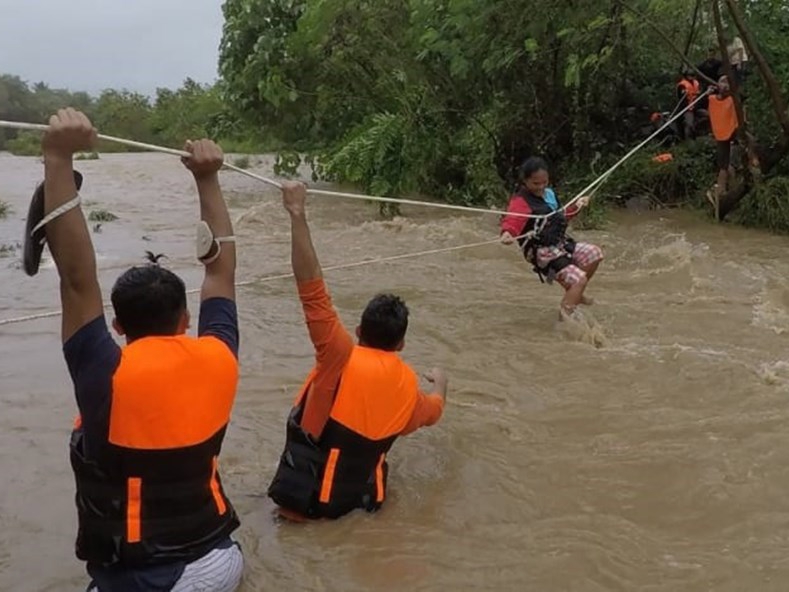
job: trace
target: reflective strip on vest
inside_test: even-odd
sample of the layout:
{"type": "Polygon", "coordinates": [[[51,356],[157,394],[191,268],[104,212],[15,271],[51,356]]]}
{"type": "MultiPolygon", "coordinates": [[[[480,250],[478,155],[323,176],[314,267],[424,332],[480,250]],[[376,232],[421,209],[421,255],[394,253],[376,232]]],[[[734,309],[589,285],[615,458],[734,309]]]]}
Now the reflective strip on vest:
{"type": "Polygon", "coordinates": [[[210,481],[210,488],[220,516],[225,514],[227,510],[225,502],[220,490],[219,482],[217,477],[218,469],[218,457],[214,455],[212,462],[212,473],[210,481]]]}
{"type": "Polygon", "coordinates": [[[336,468],[337,462],[340,455],[340,450],[337,448],[332,448],[330,451],[324,472],[321,488],[319,500],[322,503],[329,503],[331,496],[336,468]]]}
{"type": "Polygon", "coordinates": [[[379,461],[376,467],[376,501],[379,503],[383,502],[385,498],[385,487],[384,480],[383,467],[385,460],[386,455],[383,452],[380,456],[379,461]]]}
{"type": "Polygon", "coordinates": [[[127,531],[126,538],[128,543],[139,543],[141,540],[141,512],[142,480],[139,478],[129,478],[127,482],[127,508],[126,513],[127,531]]]}

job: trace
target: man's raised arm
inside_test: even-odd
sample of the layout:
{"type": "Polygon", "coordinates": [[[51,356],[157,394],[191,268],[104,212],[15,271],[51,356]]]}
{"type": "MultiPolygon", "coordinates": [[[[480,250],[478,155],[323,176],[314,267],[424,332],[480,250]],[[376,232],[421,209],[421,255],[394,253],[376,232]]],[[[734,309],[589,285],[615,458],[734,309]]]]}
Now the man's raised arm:
{"type": "Polygon", "coordinates": [[[353,349],[353,339],[345,329],[332,303],[322,278],[322,271],[313,245],[305,211],[306,187],[301,183],[286,181],[283,185],[283,204],[291,218],[291,262],[310,337],[316,353],[316,376],[308,393],[301,425],[306,432],[316,438],[320,435],[330,414],[337,383],[353,349]]]}
{"type": "Polygon", "coordinates": [[[219,297],[235,300],[235,287],[236,251],[232,225],[219,183],[218,172],[222,168],[224,157],[222,150],[212,140],[201,140],[194,142],[188,141],[184,149],[192,155],[181,159],[184,164],[193,174],[199,194],[201,221],[205,223],[203,237],[206,251],[202,259],[206,269],[201,294],[201,301],[219,297]]]}
{"type": "MultiPolygon", "coordinates": [[[[75,206],[56,216],[45,225],[44,230],[49,249],[59,273],[62,310],[62,339],[64,343],[82,327],[103,314],[101,291],[97,277],[95,254],[86,221],[80,207],[75,206]]],[[[70,108],[61,110],[50,118],[49,127],[42,141],[45,170],[44,193],[44,214],[45,218],[64,206],[68,207],[78,196],[73,169],[73,156],[76,152],[90,149],[95,142],[97,133],[92,124],[84,114],[70,108]]]]}
{"type": "Polygon", "coordinates": [[[300,182],[285,181],[283,185],[283,205],[290,215],[292,236],[291,261],[294,274],[297,283],[301,283],[322,278],[322,271],[313,245],[305,211],[306,191],[306,186],[300,182]]]}

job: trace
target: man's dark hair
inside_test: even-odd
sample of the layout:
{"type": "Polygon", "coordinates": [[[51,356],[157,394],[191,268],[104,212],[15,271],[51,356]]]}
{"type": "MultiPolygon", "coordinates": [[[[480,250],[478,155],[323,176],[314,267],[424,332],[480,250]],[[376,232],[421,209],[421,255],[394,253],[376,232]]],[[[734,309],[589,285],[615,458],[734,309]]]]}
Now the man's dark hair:
{"type": "Polygon", "coordinates": [[[393,294],[379,294],[368,303],[362,315],[360,330],[360,343],[365,346],[387,351],[395,351],[400,343],[404,338],[407,330],[409,312],[403,300],[393,294]]]}
{"type": "Polygon", "coordinates": [[[130,341],[149,336],[175,335],[182,315],[186,309],[186,292],[184,282],[174,273],[157,265],[135,266],[121,275],[116,281],[111,293],[111,299],[117,321],[130,341]]]}

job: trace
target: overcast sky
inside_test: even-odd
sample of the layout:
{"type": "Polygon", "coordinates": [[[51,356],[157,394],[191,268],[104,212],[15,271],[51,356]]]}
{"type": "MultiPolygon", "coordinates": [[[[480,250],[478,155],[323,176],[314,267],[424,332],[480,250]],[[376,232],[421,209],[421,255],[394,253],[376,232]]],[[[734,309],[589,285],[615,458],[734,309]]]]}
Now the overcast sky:
{"type": "Polygon", "coordinates": [[[157,87],[178,87],[187,76],[203,83],[213,82],[217,76],[218,49],[223,23],[221,8],[222,0],[0,0],[0,73],[15,74],[31,83],[42,81],[53,87],[87,91],[95,94],[106,88],[123,88],[152,95],[157,87]]]}

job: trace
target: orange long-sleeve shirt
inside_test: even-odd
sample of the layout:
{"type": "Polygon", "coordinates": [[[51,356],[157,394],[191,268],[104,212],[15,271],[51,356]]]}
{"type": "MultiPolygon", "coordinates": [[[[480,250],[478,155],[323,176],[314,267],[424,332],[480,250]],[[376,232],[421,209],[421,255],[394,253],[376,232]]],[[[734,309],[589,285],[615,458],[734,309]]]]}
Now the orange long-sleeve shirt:
{"type": "MultiPolygon", "coordinates": [[[[353,339],[344,326],[333,306],[325,284],[322,278],[298,282],[298,290],[311,340],[315,349],[316,355],[315,375],[307,393],[301,425],[303,430],[314,438],[318,439],[330,415],[340,378],[354,347],[353,339]]],[[[440,418],[443,412],[444,402],[443,397],[437,394],[427,394],[420,392],[411,419],[400,435],[406,435],[422,427],[435,424],[440,418]]]]}

